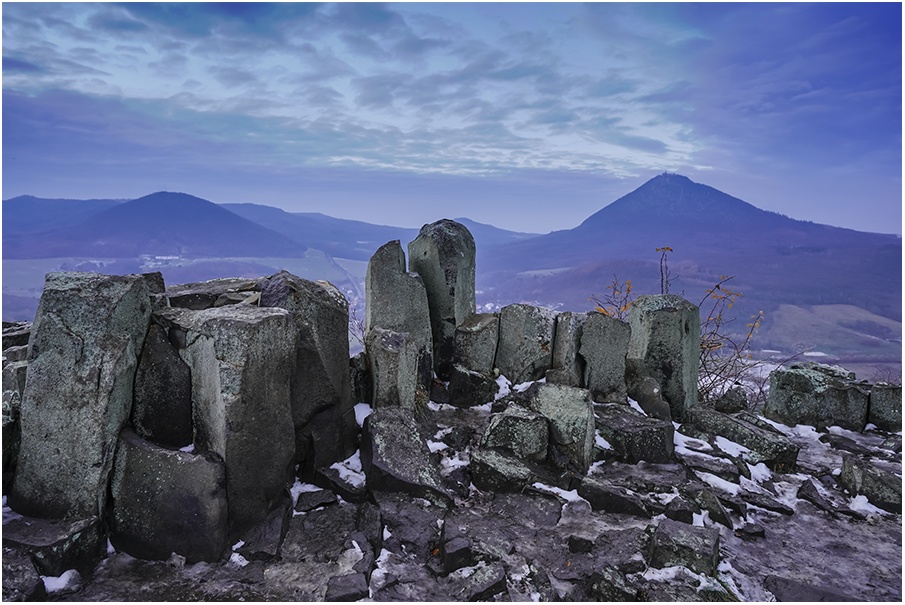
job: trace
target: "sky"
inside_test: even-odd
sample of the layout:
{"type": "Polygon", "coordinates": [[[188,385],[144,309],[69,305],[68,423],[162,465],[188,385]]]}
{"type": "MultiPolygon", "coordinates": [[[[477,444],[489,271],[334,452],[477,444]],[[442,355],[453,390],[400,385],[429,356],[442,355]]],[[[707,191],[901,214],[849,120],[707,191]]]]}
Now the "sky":
{"type": "Polygon", "coordinates": [[[2,196],[132,199],[159,190],[182,191],[219,203],[250,202],[410,228],[445,217],[466,217],[508,229],[540,233],[573,227],[595,212],[663,171],[677,172],[763,208],[796,218],[862,230],[902,234],[902,9],[900,4],[408,3],[393,4],[235,3],[2,3],[2,196]]]}

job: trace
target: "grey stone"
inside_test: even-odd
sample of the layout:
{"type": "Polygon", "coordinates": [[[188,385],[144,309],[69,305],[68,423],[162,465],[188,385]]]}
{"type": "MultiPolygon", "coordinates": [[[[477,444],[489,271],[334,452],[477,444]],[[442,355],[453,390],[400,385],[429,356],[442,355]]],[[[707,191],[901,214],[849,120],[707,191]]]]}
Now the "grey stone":
{"type": "Polygon", "coordinates": [[[833,424],[854,431],[862,431],[867,421],[869,396],[866,388],[839,377],[840,372],[830,372],[826,367],[814,364],[804,367],[798,366],[777,370],[770,374],[770,388],[763,415],[772,420],[791,426],[798,424],[807,424],[822,429],[833,424]]]}
{"type": "Polygon", "coordinates": [[[700,512],[700,507],[691,501],[681,496],[677,496],[668,503],[663,514],[670,519],[688,524],[692,524],[694,519],[694,515],[700,512]]]}
{"type": "Polygon", "coordinates": [[[473,371],[489,374],[493,372],[499,334],[499,315],[494,313],[468,315],[460,324],[456,326],[454,346],[454,361],[473,371]]]}
{"type": "Polygon", "coordinates": [[[647,373],[661,385],[663,397],[669,402],[673,419],[682,422],[686,411],[697,404],[697,384],[700,348],[700,319],[699,308],[678,295],[640,295],[633,303],[629,317],[631,329],[627,358],[642,360],[647,373]]]}
{"type": "Polygon", "coordinates": [[[193,437],[192,410],[192,383],[191,370],[168,340],[165,329],[153,323],[148,331],[139,361],[135,379],[132,412],[132,425],[137,434],[158,444],[179,448],[192,443],[193,437]]]}
{"type": "Polygon", "coordinates": [[[314,485],[326,490],[330,490],[334,492],[345,501],[358,503],[366,500],[368,496],[368,491],[365,485],[354,482],[348,477],[340,473],[339,469],[331,467],[322,467],[316,470],[313,481],[314,485]]]}
{"type": "Polygon", "coordinates": [[[259,304],[261,293],[260,291],[250,291],[246,292],[228,292],[219,295],[214,302],[213,307],[219,307],[234,304],[259,304]]]}
{"type": "Polygon", "coordinates": [[[366,597],[369,595],[368,586],[364,573],[353,573],[340,576],[333,576],[328,582],[326,593],[324,597],[324,602],[344,602],[357,601],[366,597]]]}
{"type": "Polygon", "coordinates": [[[428,401],[429,393],[426,389],[422,374],[425,370],[430,373],[430,359],[408,333],[394,332],[375,327],[367,333],[366,343],[373,385],[372,404],[374,409],[401,407],[408,410],[410,414],[421,416],[428,401]]]}
{"type": "Polygon", "coordinates": [[[265,519],[279,500],[290,476],[295,455],[295,434],[291,408],[290,383],[295,366],[295,329],[291,314],[286,309],[231,305],[199,311],[168,309],[157,312],[158,317],[184,329],[187,335],[187,346],[179,353],[192,370],[195,443],[197,451],[217,453],[225,463],[231,539],[265,519]]]}
{"type": "Polygon", "coordinates": [[[510,454],[501,451],[484,448],[480,448],[472,451],[471,462],[472,481],[477,488],[484,491],[497,492],[519,492],[536,480],[537,474],[526,462],[510,454]]]}
{"type": "Polygon", "coordinates": [[[443,573],[447,574],[463,567],[468,567],[475,564],[474,555],[472,551],[472,543],[469,538],[462,536],[457,536],[443,543],[441,551],[443,569],[443,573]]]}
{"type": "Polygon", "coordinates": [[[665,518],[659,524],[651,542],[649,557],[649,562],[652,567],[661,568],[678,565],[686,567],[694,572],[716,577],[719,560],[719,533],[716,529],[692,526],[665,518]]]}
{"type": "Polygon", "coordinates": [[[449,497],[440,479],[439,469],[431,457],[430,452],[412,415],[402,408],[385,408],[376,410],[365,419],[362,429],[361,456],[362,468],[366,475],[368,488],[374,491],[401,491],[434,501],[447,502],[449,497]]]}
{"type": "Polygon", "coordinates": [[[593,405],[588,390],[553,384],[541,384],[537,390],[536,395],[527,402],[529,409],[541,414],[549,420],[551,446],[567,457],[570,465],[579,473],[585,473],[593,460],[595,432],[593,405]]]}
{"type": "Polygon", "coordinates": [[[5,353],[8,348],[22,346],[27,346],[29,341],[32,326],[32,322],[3,322],[2,335],[2,348],[5,353]]]}
{"type": "Polygon", "coordinates": [[[415,239],[408,244],[409,262],[409,271],[416,272],[421,276],[427,293],[433,342],[434,368],[441,380],[448,380],[454,361],[455,335],[457,326],[465,321],[467,317],[475,313],[475,244],[472,235],[464,225],[448,219],[424,225],[415,239]]]}
{"type": "Polygon", "coordinates": [[[4,546],[2,550],[2,601],[7,602],[32,601],[41,601],[46,599],[46,593],[43,581],[36,569],[30,557],[17,549],[4,546]]]}
{"type": "MultiPolygon", "coordinates": [[[[381,246],[370,259],[366,275],[366,339],[375,328],[409,335],[410,344],[417,352],[417,356],[426,360],[427,372],[420,376],[422,386],[428,393],[433,361],[432,328],[426,291],[422,279],[418,274],[406,273],[404,253],[398,239],[381,246]]],[[[366,351],[371,354],[366,342],[366,351]]]]}
{"type": "Polygon", "coordinates": [[[625,403],[627,394],[626,379],[626,360],[631,332],[629,324],[618,319],[601,313],[590,313],[583,325],[581,339],[580,354],[586,362],[584,382],[596,402],[606,402],[625,403]]]}
{"type": "Polygon", "coordinates": [[[27,361],[28,349],[27,344],[15,346],[8,346],[3,349],[3,358],[5,358],[4,365],[8,362],[27,361]]]}
{"type": "Polygon", "coordinates": [[[547,382],[576,387],[585,387],[586,362],[584,356],[580,352],[584,324],[588,318],[588,313],[564,312],[556,315],[555,334],[552,357],[552,369],[547,372],[547,382]]]}
{"type": "MultiPolygon", "coordinates": [[[[284,270],[271,276],[264,282],[260,296],[260,307],[279,307],[290,311],[297,331],[294,372],[291,381],[292,414],[297,436],[307,423],[324,410],[334,408],[338,410],[337,418],[352,409],[351,384],[348,370],[349,358],[349,305],[342,293],[329,282],[305,280],[284,270]]],[[[341,459],[351,455],[355,449],[353,436],[339,432],[341,459]]]]}
{"type": "Polygon", "coordinates": [[[628,387],[628,395],[637,402],[647,415],[662,420],[671,421],[671,410],[668,402],[662,396],[662,391],[657,381],[650,377],[645,377],[634,385],[628,387]]]}
{"type": "Polygon", "coordinates": [[[370,361],[365,351],[362,351],[349,359],[351,392],[353,404],[359,402],[372,404],[373,399],[373,383],[370,371],[370,361]]]}
{"type": "Polygon", "coordinates": [[[67,570],[75,569],[84,574],[89,574],[103,557],[105,543],[103,537],[101,523],[97,518],[69,519],[62,520],[27,517],[17,517],[3,522],[3,544],[30,555],[40,575],[58,577],[67,570]]]}
{"type": "Polygon", "coordinates": [[[141,276],[103,276],[95,273],[48,273],[32,330],[27,373],[27,387],[21,406],[21,439],[18,463],[10,500],[11,507],[22,513],[46,517],[88,517],[102,514],[119,431],[129,417],[137,358],[149,325],[150,309],[148,286],[141,276]]]}
{"type": "Polygon", "coordinates": [[[350,434],[358,430],[357,422],[353,428],[345,426],[338,407],[331,407],[321,411],[305,425],[296,431],[295,452],[295,458],[298,467],[297,476],[307,482],[311,481],[317,469],[347,458],[343,444],[350,434]]]}
{"type": "Polygon", "coordinates": [[[710,489],[699,483],[692,482],[680,488],[680,493],[703,509],[707,511],[711,520],[732,529],[734,524],[731,518],[720,500],[710,489]]]}
{"type": "Polygon", "coordinates": [[[480,441],[481,447],[503,449],[508,451],[520,459],[528,459],[540,462],[546,459],[549,440],[548,420],[541,414],[528,410],[517,405],[511,405],[502,413],[493,415],[480,441]]]}
{"type": "Polygon", "coordinates": [[[617,457],[622,461],[634,464],[642,460],[657,463],[665,463],[673,460],[674,450],[674,428],[671,422],[643,416],[627,405],[612,403],[608,404],[595,404],[594,409],[596,427],[604,439],[611,444],[617,457]]]}
{"type": "Polygon", "coordinates": [[[578,494],[589,502],[593,510],[611,513],[625,514],[647,519],[651,518],[651,513],[638,495],[623,487],[610,485],[594,477],[584,477],[578,489],[578,494]]]}
{"type": "Polygon", "coordinates": [[[752,541],[765,538],[766,534],[765,529],[762,525],[754,523],[744,523],[742,526],[734,531],[734,535],[746,541],[752,541]]]}
{"type": "Polygon", "coordinates": [[[843,461],[842,471],[839,477],[839,483],[850,493],[854,495],[863,494],[871,504],[891,513],[902,514],[902,501],[901,497],[902,485],[902,479],[894,474],[863,462],[852,457],[846,457],[843,461]]]}
{"type": "Polygon", "coordinates": [[[742,491],[740,495],[743,500],[749,504],[767,510],[789,516],[794,515],[794,509],[764,494],[746,491],[742,491]]]}
{"type": "MultiPolygon", "coordinates": [[[[20,423],[21,403],[24,392],[27,372],[27,360],[12,361],[8,359],[3,362],[2,377],[2,465],[3,472],[2,487],[4,494],[8,493],[14,477],[18,462],[21,430],[20,423]]],[[[7,352],[18,349],[27,351],[27,346],[7,348],[7,352]]]]}
{"type": "Polygon", "coordinates": [[[819,509],[831,514],[835,514],[835,507],[832,502],[825,497],[811,478],[806,478],[799,487],[796,494],[797,498],[808,501],[819,509]]]}
{"type": "Polygon", "coordinates": [[[791,578],[773,575],[766,576],[762,585],[774,596],[777,602],[853,602],[863,600],[858,597],[845,594],[831,588],[810,584],[791,578]]]}
{"type": "Polygon", "coordinates": [[[715,400],[714,404],[714,408],[718,411],[725,413],[732,413],[741,411],[747,409],[748,405],[747,396],[743,388],[739,386],[735,386],[728,389],[715,400]]]}
{"type": "Polygon", "coordinates": [[[202,282],[172,285],[166,288],[166,295],[171,307],[199,310],[213,308],[221,296],[238,293],[252,293],[260,290],[260,285],[258,281],[253,279],[231,277],[214,279],[202,282]]]}
{"type": "Polygon", "coordinates": [[[330,489],[322,489],[317,491],[300,493],[294,508],[295,512],[307,512],[324,506],[328,506],[337,502],[337,497],[330,489]]]}
{"type": "Polygon", "coordinates": [[[513,304],[503,308],[500,313],[500,332],[495,364],[513,385],[542,378],[551,366],[555,319],[555,314],[552,310],[524,304],[513,304]]]}
{"type": "Polygon", "coordinates": [[[249,561],[274,561],[279,558],[281,546],[289,527],[293,509],[291,497],[286,492],[281,502],[263,521],[246,531],[243,535],[243,545],[235,551],[249,561]]]}
{"type": "Polygon", "coordinates": [[[872,386],[869,397],[869,408],[868,421],[882,430],[892,432],[902,432],[902,385],[895,385],[879,383],[872,386]]]}
{"type": "Polygon", "coordinates": [[[458,407],[470,407],[487,403],[493,401],[499,389],[498,384],[492,375],[476,372],[458,364],[453,364],[449,374],[450,379],[448,387],[449,403],[458,407]]]}
{"type": "Polygon", "coordinates": [[[506,591],[506,575],[504,566],[501,562],[497,561],[485,566],[480,566],[475,569],[474,573],[465,578],[458,589],[453,588],[456,601],[492,601],[494,596],[506,591]]]}
{"type": "Polygon", "coordinates": [[[143,559],[165,560],[174,552],[185,557],[188,562],[217,561],[227,548],[227,502],[225,465],[215,456],[189,453],[163,448],[143,439],[127,428],[121,434],[111,485],[112,502],[111,541],[117,549],[143,559]]]}
{"type": "Polygon", "coordinates": [[[699,428],[709,433],[723,436],[753,451],[749,461],[753,464],[763,462],[773,470],[781,472],[790,472],[794,470],[798,456],[799,448],[779,433],[769,431],[749,423],[739,417],[731,416],[703,407],[699,407],[689,411],[688,420],[699,428]]]}

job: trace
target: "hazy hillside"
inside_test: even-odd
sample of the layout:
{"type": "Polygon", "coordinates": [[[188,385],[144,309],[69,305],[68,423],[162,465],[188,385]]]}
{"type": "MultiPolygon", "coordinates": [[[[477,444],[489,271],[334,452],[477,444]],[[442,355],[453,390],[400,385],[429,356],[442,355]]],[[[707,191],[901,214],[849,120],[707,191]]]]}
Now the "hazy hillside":
{"type": "Polygon", "coordinates": [[[120,258],[144,255],[170,255],[202,257],[249,256],[290,256],[303,254],[305,247],[280,234],[238,216],[211,202],[183,193],[160,192],[107,208],[72,226],[55,230],[24,234],[8,231],[4,223],[3,253],[5,258],[95,257],[104,258],[120,258]]]}
{"type": "Polygon", "coordinates": [[[81,200],[40,198],[24,195],[2,201],[4,236],[27,233],[37,233],[76,225],[93,215],[125,202],[125,200],[81,200]]]}

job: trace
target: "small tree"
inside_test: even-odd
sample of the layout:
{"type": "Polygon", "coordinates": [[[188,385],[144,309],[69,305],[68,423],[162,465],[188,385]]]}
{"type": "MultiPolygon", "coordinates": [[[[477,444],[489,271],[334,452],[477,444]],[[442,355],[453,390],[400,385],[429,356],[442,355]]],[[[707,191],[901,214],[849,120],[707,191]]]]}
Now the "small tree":
{"type": "Polygon", "coordinates": [[[604,295],[602,299],[595,295],[590,298],[596,305],[596,311],[604,314],[624,321],[627,320],[629,311],[634,298],[631,280],[620,282],[617,276],[614,274],[611,284],[606,287],[608,293],[604,295]]]}

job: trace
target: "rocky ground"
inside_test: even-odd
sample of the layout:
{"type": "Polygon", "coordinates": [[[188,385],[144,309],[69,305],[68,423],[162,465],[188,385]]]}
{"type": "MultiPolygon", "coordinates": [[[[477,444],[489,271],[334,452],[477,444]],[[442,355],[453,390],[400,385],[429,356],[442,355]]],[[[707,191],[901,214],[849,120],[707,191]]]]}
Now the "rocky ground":
{"type": "MultiPolygon", "coordinates": [[[[228,562],[188,564],[176,555],[165,561],[143,561],[113,550],[91,573],[42,579],[16,574],[16,550],[4,548],[4,600],[32,595],[60,601],[321,600],[428,601],[504,600],[523,601],[578,600],[900,601],[902,597],[902,507],[891,513],[841,489],[844,462],[901,476],[901,434],[887,434],[869,425],[862,434],[830,426],[825,433],[808,426],[786,427],[746,410],[735,414],[800,447],[795,468],[768,467],[754,451],[724,436],[700,428],[708,423],[674,424],[672,456],[667,463],[626,463],[626,452],[603,437],[609,428],[600,424],[605,409],[598,405],[597,460],[586,477],[538,478],[516,493],[480,491],[474,485],[472,458],[493,412],[506,407],[506,397],[494,404],[467,409],[432,403],[421,429],[454,503],[434,502],[408,494],[364,490],[357,456],[336,467],[331,490],[299,482],[292,488],[292,515],[274,522],[276,536],[250,536],[236,545],[228,562]]],[[[4,526],[16,522],[16,515],[4,505],[4,526]]],[[[360,421],[369,409],[360,403],[360,421]]]]}

